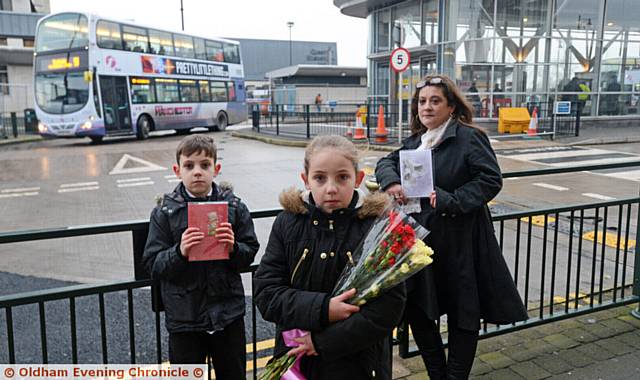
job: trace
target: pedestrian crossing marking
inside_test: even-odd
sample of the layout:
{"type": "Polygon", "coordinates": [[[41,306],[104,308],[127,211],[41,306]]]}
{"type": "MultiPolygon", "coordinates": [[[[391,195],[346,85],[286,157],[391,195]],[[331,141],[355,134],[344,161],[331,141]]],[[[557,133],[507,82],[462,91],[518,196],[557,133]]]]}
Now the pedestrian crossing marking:
{"type": "Polygon", "coordinates": [[[119,179],[115,182],[120,183],[124,183],[137,182],[148,181],[152,179],[149,177],[139,177],[137,178],[119,179]]]}
{"type": "Polygon", "coordinates": [[[547,159],[568,158],[572,158],[586,156],[614,153],[609,151],[597,149],[586,149],[580,148],[580,150],[556,150],[544,152],[526,153],[522,154],[506,155],[497,154],[501,156],[522,161],[535,161],[547,159]]]}
{"type": "Polygon", "coordinates": [[[60,188],[82,187],[85,186],[95,186],[99,184],[97,181],[93,181],[89,182],[84,182],[74,183],[60,184],[60,188]]]}
{"type": "Polygon", "coordinates": [[[56,191],[59,193],[66,193],[84,191],[91,191],[98,190],[101,188],[98,186],[88,186],[86,187],[77,187],[61,188],[56,191]]]}
{"type": "Polygon", "coordinates": [[[593,193],[582,193],[581,195],[583,196],[606,201],[608,200],[612,200],[616,199],[616,198],[604,195],[593,193]]]}
{"type": "MultiPolygon", "coordinates": [[[[528,223],[530,218],[531,218],[531,224],[534,225],[541,227],[545,227],[545,216],[543,215],[534,215],[536,216],[526,217],[521,217],[520,220],[526,223],[528,223]]],[[[552,223],[556,221],[556,217],[547,216],[547,223],[552,223]]]]}
{"type": "MultiPolygon", "coordinates": [[[[603,237],[604,235],[604,239],[605,245],[613,248],[618,248],[618,234],[610,233],[603,234],[602,231],[598,231],[597,236],[597,241],[599,244],[603,244],[603,237]]],[[[589,231],[591,232],[584,233],[582,237],[586,240],[594,241],[595,237],[595,231],[589,231]]],[[[635,248],[636,240],[628,238],[628,244],[627,249],[631,249],[635,248]]],[[[624,249],[625,244],[625,240],[623,236],[620,236],[620,241],[619,243],[620,249],[624,249]]]]}
{"type": "Polygon", "coordinates": [[[549,189],[553,190],[562,191],[566,191],[570,189],[565,187],[550,184],[544,183],[534,183],[531,185],[535,186],[549,189]]]}
{"type": "Polygon", "coordinates": [[[0,194],[0,198],[11,198],[25,196],[34,196],[40,194],[37,192],[25,192],[23,193],[14,193],[0,194]]]}
{"type": "Polygon", "coordinates": [[[101,189],[97,181],[92,181],[90,182],[84,182],[72,183],[60,184],[59,189],[56,191],[59,193],[67,193],[83,191],[93,191],[101,189]]]}
{"type": "Polygon", "coordinates": [[[27,192],[32,192],[39,191],[40,189],[40,187],[31,187],[29,188],[21,188],[5,189],[1,190],[0,193],[8,193],[27,192]]]}
{"type": "Polygon", "coordinates": [[[134,187],[141,186],[152,185],[155,183],[152,181],[144,181],[144,182],[124,183],[117,184],[117,187],[120,188],[134,187]]]}
{"type": "Polygon", "coordinates": [[[584,166],[593,165],[598,165],[620,163],[638,161],[640,160],[640,157],[636,156],[631,157],[627,157],[611,158],[607,159],[605,158],[593,160],[582,161],[578,161],[572,160],[555,163],[549,164],[547,165],[566,167],[584,166]]]}
{"type": "Polygon", "coordinates": [[[34,196],[39,194],[40,187],[30,187],[28,188],[20,188],[4,189],[0,190],[0,199],[5,198],[13,198],[25,196],[34,196]]]}
{"type": "MultiPolygon", "coordinates": [[[[569,146],[551,146],[544,147],[517,149],[505,149],[496,151],[497,156],[524,162],[531,162],[553,167],[571,167],[604,164],[610,164],[640,161],[640,155],[632,153],[606,150],[602,149],[588,148],[569,146]]],[[[591,172],[587,171],[586,173],[601,175],[640,182],[640,171],[636,168],[620,168],[616,169],[608,169],[604,171],[591,172]]]]}
{"type": "Polygon", "coordinates": [[[640,181],[640,170],[625,170],[627,171],[608,173],[602,175],[604,175],[617,178],[629,180],[640,181]]]}

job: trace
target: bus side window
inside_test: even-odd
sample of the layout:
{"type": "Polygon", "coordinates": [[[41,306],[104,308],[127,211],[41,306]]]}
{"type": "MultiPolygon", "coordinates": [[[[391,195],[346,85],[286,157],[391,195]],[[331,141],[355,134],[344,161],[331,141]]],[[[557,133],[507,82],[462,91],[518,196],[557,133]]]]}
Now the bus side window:
{"type": "Polygon", "coordinates": [[[201,38],[194,38],[194,43],[195,55],[196,59],[206,60],[205,41],[201,38]]]}
{"type": "Polygon", "coordinates": [[[174,43],[175,53],[177,56],[185,58],[195,58],[194,45],[193,38],[189,36],[181,35],[177,34],[173,34],[173,39],[174,43]]]}
{"type": "Polygon", "coordinates": [[[151,78],[131,78],[131,83],[132,101],[134,104],[147,103],[154,103],[155,101],[154,80],[151,78]]]}
{"type": "Polygon", "coordinates": [[[212,81],[210,82],[211,92],[211,101],[216,102],[226,102],[227,100],[227,93],[225,82],[212,81]]]}
{"type": "Polygon", "coordinates": [[[126,25],[122,25],[122,31],[123,41],[125,45],[125,50],[136,52],[147,53],[149,46],[149,39],[147,34],[147,30],[144,28],[135,27],[126,25]]]}
{"type": "Polygon", "coordinates": [[[198,82],[200,94],[200,100],[203,102],[211,102],[211,96],[210,92],[209,81],[205,80],[198,81],[198,82]]]}
{"type": "Polygon", "coordinates": [[[120,26],[119,24],[102,20],[97,23],[96,31],[97,41],[98,46],[102,48],[112,49],[116,49],[120,50],[123,49],[123,42],[121,37],[120,26]]]}
{"type": "Polygon", "coordinates": [[[162,55],[173,55],[173,42],[171,33],[158,31],[156,30],[150,29],[148,30],[149,42],[149,46],[150,52],[155,53],[162,55]]]}
{"type": "Polygon", "coordinates": [[[227,82],[228,96],[228,101],[236,101],[236,94],[234,84],[234,82],[227,82]]]}
{"type": "Polygon", "coordinates": [[[236,45],[232,44],[224,43],[224,61],[230,63],[240,63],[239,51],[239,47],[236,45]]]}
{"type": "Polygon", "coordinates": [[[206,59],[212,61],[220,62],[224,60],[222,44],[219,42],[205,40],[206,59]]]}

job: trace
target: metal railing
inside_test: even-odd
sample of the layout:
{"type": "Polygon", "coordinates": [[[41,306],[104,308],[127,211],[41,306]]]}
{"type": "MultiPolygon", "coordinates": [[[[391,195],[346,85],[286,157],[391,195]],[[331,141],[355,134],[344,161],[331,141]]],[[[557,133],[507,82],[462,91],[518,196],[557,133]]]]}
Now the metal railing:
{"type": "MultiPolygon", "coordinates": [[[[624,199],[562,207],[504,213],[493,217],[500,245],[520,293],[529,309],[531,318],[527,321],[507,326],[483,324],[481,336],[485,338],[604,309],[637,302],[640,294],[640,255],[635,241],[638,237],[640,197],[624,199]],[[591,228],[592,240],[584,234],[591,228]]],[[[42,362],[48,363],[47,304],[64,299],[68,303],[71,362],[78,363],[77,319],[83,315],[76,305],[78,299],[85,297],[98,297],[100,343],[102,362],[107,363],[113,352],[109,343],[106,316],[106,294],[126,292],[128,346],[119,349],[128,351],[130,362],[135,363],[140,350],[136,343],[136,332],[140,327],[134,321],[141,315],[153,319],[154,343],[142,349],[155,352],[155,362],[163,362],[161,315],[156,307],[158,295],[155,282],[142,278],[146,275],[139,264],[147,233],[148,221],[138,221],[89,226],[0,233],[0,244],[131,231],[136,276],[137,280],[98,285],[82,285],[4,296],[0,297],[0,308],[5,310],[5,332],[0,331],[0,338],[5,337],[9,364],[19,360],[15,354],[16,340],[13,311],[18,306],[37,305],[42,362]],[[134,292],[139,289],[151,289],[151,305],[135,306],[141,303],[134,292]]],[[[534,170],[504,173],[504,178],[542,175],[636,166],[640,166],[638,162],[534,170]]],[[[397,330],[401,357],[407,357],[419,354],[410,345],[408,330],[404,324],[397,330]]],[[[252,297],[252,343],[253,377],[257,377],[258,357],[256,322],[256,308],[252,297]]],[[[251,212],[252,218],[257,219],[277,216],[279,209],[251,212]]],[[[256,267],[252,266],[242,272],[253,272],[256,267]]]]}
{"type": "Polygon", "coordinates": [[[30,114],[29,117],[15,112],[0,114],[0,138],[7,138],[11,137],[16,138],[20,135],[37,134],[37,121],[34,114],[30,114]]]}
{"type": "MultiPolygon", "coordinates": [[[[509,325],[492,325],[483,322],[480,335],[483,339],[601,310],[638,302],[640,294],[640,256],[636,240],[640,235],[640,196],[602,202],[506,213],[492,216],[499,243],[520,294],[529,312],[529,320],[509,325]]],[[[504,173],[503,178],[535,176],[638,166],[640,162],[636,162],[541,169],[504,173]]],[[[411,357],[420,354],[410,343],[407,326],[404,322],[399,330],[400,352],[401,357],[411,357]]]]}
{"type": "Polygon", "coordinates": [[[581,121],[581,114],[583,103],[577,102],[571,102],[570,113],[566,115],[554,115],[554,102],[533,102],[525,103],[530,115],[533,115],[534,109],[537,109],[538,122],[537,129],[537,133],[552,133],[556,136],[579,136],[581,121]]]}
{"type": "MultiPolygon", "coordinates": [[[[371,102],[359,104],[337,104],[333,106],[324,105],[320,106],[305,104],[293,104],[287,105],[275,104],[266,109],[255,105],[252,113],[254,129],[261,133],[272,134],[279,136],[309,139],[318,135],[335,134],[354,138],[354,142],[359,137],[373,144],[387,144],[398,142],[398,104],[392,104],[371,102]],[[385,136],[379,136],[376,132],[381,114],[384,122],[385,136]]],[[[401,131],[403,138],[408,137],[410,133],[407,120],[404,120],[401,131]]]]}

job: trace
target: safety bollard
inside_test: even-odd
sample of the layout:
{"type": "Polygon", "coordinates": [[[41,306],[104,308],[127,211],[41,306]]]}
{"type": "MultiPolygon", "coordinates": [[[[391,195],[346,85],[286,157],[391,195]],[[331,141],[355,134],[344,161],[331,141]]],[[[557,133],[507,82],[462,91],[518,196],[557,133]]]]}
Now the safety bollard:
{"type": "Polygon", "coordinates": [[[11,117],[11,122],[14,138],[17,138],[18,136],[17,116],[16,112],[12,112],[10,113],[11,117]]]}

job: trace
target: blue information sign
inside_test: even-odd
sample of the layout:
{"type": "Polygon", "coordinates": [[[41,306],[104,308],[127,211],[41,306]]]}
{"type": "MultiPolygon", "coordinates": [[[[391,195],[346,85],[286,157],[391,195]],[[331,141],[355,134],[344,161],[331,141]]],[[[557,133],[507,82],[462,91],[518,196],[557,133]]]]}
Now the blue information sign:
{"type": "Polygon", "coordinates": [[[571,102],[569,101],[555,101],[554,113],[558,115],[567,115],[571,113],[571,102]]]}

